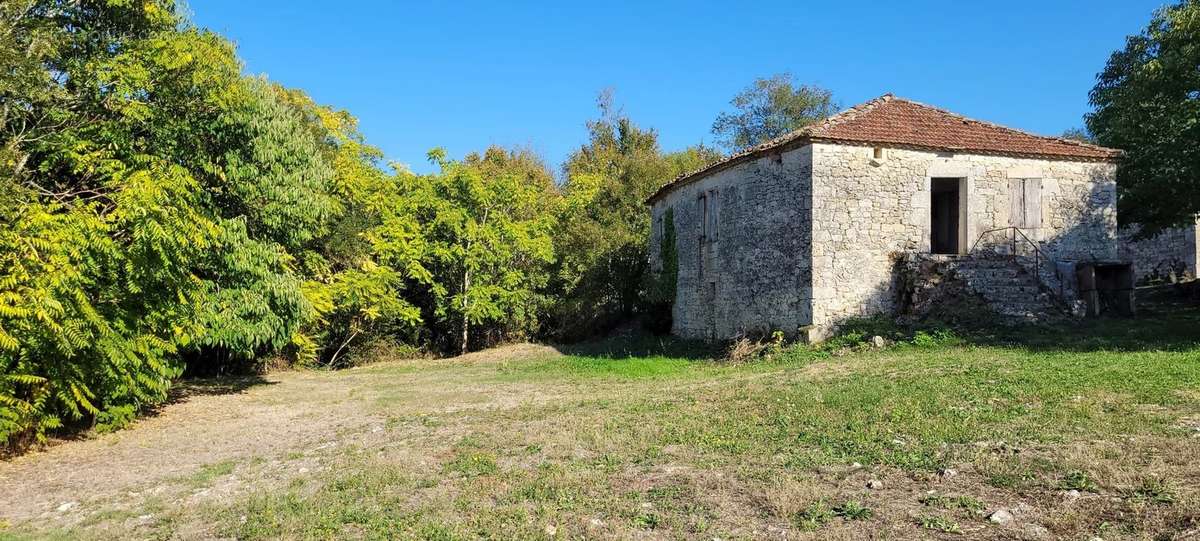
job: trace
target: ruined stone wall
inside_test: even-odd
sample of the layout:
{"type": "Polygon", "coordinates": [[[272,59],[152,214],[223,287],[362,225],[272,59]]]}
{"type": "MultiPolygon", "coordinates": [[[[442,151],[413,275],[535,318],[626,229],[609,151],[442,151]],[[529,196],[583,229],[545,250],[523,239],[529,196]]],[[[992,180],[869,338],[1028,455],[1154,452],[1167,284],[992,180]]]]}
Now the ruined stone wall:
{"type": "MultiPolygon", "coordinates": [[[[1039,244],[1052,261],[1041,269],[1044,282],[1056,283],[1055,263],[1064,262],[1058,267],[1069,269],[1072,261],[1116,258],[1115,165],[1107,163],[1070,162],[885,148],[883,159],[874,159],[872,147],[818,143],[813,145],[813,245],[813,324],[819,329],[829,329],[847,318],[894,311],[896,299],[894,255],[907,251],[928,252],[930,245],[931,178],[963,178],[967,193],[964,249],[968,249],[983,235],[982,245],[1008,245],[1001,232],[984,236],[986,230],[1010,226],[1010,178],[1041,178],[1040,227],[1022,230],[1039,244]]],[[[1070,295],[1072,271],[1061,272],[1069,279],[1055,285],[1070,295]]]]}
{"type": "Polygon", "coordinates": [[[791,334],[811,322],[811,145],[738,164],[676,189],[652,204],[651,264],[657,266],[665,209],[672,208],[679,258],[673,333],[686,337],[723,339],[746,333],[782,330],[791,334]],[[713,189],[719,190],[718,234],[715,242],[702,243],[699,195],[713,189]]]}
{"type": "Polygon", "coordinates": [[[1197,232],[1200,222],[1199,216],[1196,225],[1167,230],[1152,238],[1136,241],[1132,238],[1138,231],[1137,226],[1121,229],[1120,234],[1120,253],[1123,260],[1131,261],[1134,266],[1137,283],[1165,282],[1186,280],[1195,278],[1200,264],[1200,249],[1197,232]]]}

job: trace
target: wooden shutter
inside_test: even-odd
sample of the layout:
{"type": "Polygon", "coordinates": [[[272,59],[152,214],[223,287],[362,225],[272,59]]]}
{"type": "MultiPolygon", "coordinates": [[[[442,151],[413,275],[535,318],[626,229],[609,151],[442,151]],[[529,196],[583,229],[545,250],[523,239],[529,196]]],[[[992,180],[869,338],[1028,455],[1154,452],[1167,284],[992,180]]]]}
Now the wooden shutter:
{"type": "Polygon", "coordinates": [[[1023,179],[1017,178],[1009,178],[1010,205],[1010,226],[1017,227],[1025,227],[1024,222],[1025,213],[1024,194],[1024,184],[1023,179]]]}
{"type": "Polygon", "coordinates": [[[1042,226],[1041,199],[1041,178],[1010,178],[1009,182],[1010,200],[1010,226],[1022,228],[1037,228],[1042,226]]]}
{"type": "Polygon", "coordinates": [[[1024,189],[1024,203],[1025,207],[1024,222],[1026,228],[1037,228],[1041,227],[1042,218],[1041,207],[1041,178],[1031,178],[1029,179],[1024,179],[1023,185],[1024,189]]]}

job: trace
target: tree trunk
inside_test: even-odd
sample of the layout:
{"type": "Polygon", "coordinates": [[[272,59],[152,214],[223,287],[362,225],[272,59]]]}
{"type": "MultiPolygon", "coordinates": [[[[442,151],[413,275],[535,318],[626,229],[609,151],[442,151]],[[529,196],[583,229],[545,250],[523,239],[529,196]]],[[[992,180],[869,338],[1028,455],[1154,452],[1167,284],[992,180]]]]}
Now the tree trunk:
{"type": "Polygon", "coordinates": [[[463,288],[463,295],[461,303],[462,320],[461,337],[461,343],[460,354],[466,354],[468,351],[469,337],[469,323],[467,315],[468,301],[468,293],[470,286],[470,275],[469,271],[464,271],[463,288]]]}

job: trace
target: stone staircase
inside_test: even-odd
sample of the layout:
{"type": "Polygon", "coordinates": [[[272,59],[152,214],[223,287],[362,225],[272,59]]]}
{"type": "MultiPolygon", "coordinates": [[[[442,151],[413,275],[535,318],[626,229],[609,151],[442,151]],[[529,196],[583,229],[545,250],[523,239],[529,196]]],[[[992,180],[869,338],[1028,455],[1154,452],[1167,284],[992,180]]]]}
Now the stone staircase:
{"type": "Polygon", "coordinates": [[[955,258],[951,265],[955,274],[966,282],[967,287],[983,298],[995,312],[1006,317],[1030,320],[1043,320],[1066,316],[1066,311],[1060,300],[1041,283],[1031,270],[1011,257],[999,255],[973,255],[955,258]]]}
{"type": "Polygon", "coordinates": [[[1069,314],[1066,305],[1019,260],[1007,255],[982,252],[967,256],[933,255],[911,255],[907,264],[911,278],[910,309],[918,314],[936,311],[941,307],[956,303],[966,309],[973,305],[965,297],[977,298],[974,303],[981,308],[985,307],[1007,319],[1030,321],[1047,321],[1061,318],[1069,314]]]}

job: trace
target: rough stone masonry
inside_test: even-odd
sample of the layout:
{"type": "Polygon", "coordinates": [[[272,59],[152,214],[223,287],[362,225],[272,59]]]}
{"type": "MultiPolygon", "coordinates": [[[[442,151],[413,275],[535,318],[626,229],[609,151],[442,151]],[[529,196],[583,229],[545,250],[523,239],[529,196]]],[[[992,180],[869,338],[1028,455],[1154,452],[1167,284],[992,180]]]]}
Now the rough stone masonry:
{"type": "Polygon", "coordinates": [[[739,153],[672,182],[649,199],[652,215],[651,268],[657,268],[665,212],[671,208],[679,257],[673,332],[686,337],[724,339],[751,333],[783,332],[818,340],[848,318],[892,312],[897,304],[896,264],[900,254],[939,252],[961,257],[982,249],[1027,251],[1037,246],[1044,261],[1037,272],[1048,288],[1072,295],[1074,262],[1118,259],[1115,177],[1119,151],[1062,139],[1041,137],[966,118],[945,111],[888,95],[838,114],[824,122],[739,153]]]}

